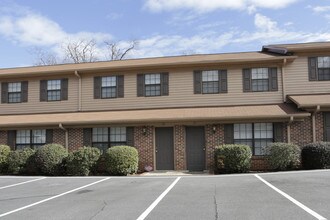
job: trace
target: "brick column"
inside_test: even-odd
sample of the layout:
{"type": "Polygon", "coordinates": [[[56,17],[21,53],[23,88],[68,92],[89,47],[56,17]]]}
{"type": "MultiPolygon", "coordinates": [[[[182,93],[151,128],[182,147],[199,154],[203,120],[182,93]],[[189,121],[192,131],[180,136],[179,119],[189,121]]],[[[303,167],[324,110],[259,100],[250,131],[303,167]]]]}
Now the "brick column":
{"type": "Polygon", "coordinates": [[[213,170],[214,168],[214,151],[217,146],[224,144],[224,125],[216,124],[218,125],[207,124],[205,127],[205,141],[206,141],[205,145],[206,161],[207,169],[209,170],[213,170]],[[215,130],[213,130],[213,127],[215,127],[215,130]]]}
{"type": "Polygon", "coordinates": [[[69,151],[73,151],[79,149],[77,148],[83,147],[83,128],[72,128],[68,129],[69,142],[68,145],[69,151]]]}
{"type": "Polygon", "coordinates": [[[175,126],[174,127],[174,163],[175,161],[174,168],[176,170],[186,170],[186,162],[185,143],[185,127],[182,125],[177,125],[175,126]]]}
{"type": "Polygon", "coordinates": [[[7,145],[7,131],[0,131],[0,145],[7,145]]]}
{"type": "Polygon", "coordinates": [[[140,171],[144,171],[144,167],[147,165],[153,166],[153,170],[155,168],[154,163],[154,133],[154,127],[152,126],[139,126],[134,128],[134,144],[138,151],[139,155],[139,169],[140,171]],[[144,132],[143,130],[145,130],[145,134],[144,132]]]}
{"type": "Polygon", "coordinates": [[[323,114],[322,112],[318,112],[317,114],[316,112],[316,119],[315,123],[316,127],[316,141],[324,141],[324,119],[323,114]]]}
{"type": "Polygon", "coordinates": [[[310,143],[313,141],[312,134],[312,122],[311,117],[307,117],[309,118],[306,118],[302,121],[297,121],[292,123],[291,128],[291,143],[297,144],[298,146],[302,147],[309,143],[310,143]]]}
{"type": "Polygon", "coordinates": [[[59,144],[65,147],[65,132],[61,129],[53,129],[53,143],[59,144]]]}

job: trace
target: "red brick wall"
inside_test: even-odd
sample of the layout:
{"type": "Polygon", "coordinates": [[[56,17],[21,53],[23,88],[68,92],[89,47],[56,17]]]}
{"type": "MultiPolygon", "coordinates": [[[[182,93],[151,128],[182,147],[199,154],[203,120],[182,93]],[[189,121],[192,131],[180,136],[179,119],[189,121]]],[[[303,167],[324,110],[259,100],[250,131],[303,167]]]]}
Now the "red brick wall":
{"type": "Polygon", "coordinates": [[[255,171],[263,171],[269,169],[269,167],[267,163],[266,158],[262,156],[252,156],[251,165],[251,166],[250,170],[255,171]]]}
{"type": "Polygon", "coordinates": [[[324,119],[323,114],[322,112],[318,112],[317,114],[316,112],[316,119],[315,123],[316,127],[316,141],[324,141],[324,121],[323,121],[324,119]]]}
{"type": "Polygon", "coordinates": [[[63,146],[65,146],[65,132],[61,129],[54,129],[53,132],[53,143],[59,144],[63,146]]]}
{"type": "Polygon", "coordinates": [[[312,122],[311,117],[307,117],[309,118],[305,118],[304,121],[293,122],[291,125],[291,143],[297,144],[297,145],[302,147],[303,146],[307,144],[312,142],[312,122]]]}
{"type": "Polygon", "coordinates": [[[186,170],[186,164],[185,141],[185,127],[181,125],[177,125],[175,126],[174,127],[174,162],[175,160],[174,169],[177,170],[186,170]]]}
{"type": "Polygon", "coordinates": [[[7,145],[7,131],[0,131],[0,145],[7,145]]]}
{"type": "Polygon", "coordinates": [[[154,170],[154,167],[154,138],[154,127],[150,126],[139,126],[134,128],[134,144],[138,151],[139,155],[139,171],[144,171],[144,167],[147,165],[152,166],[154,170]],[[143,132],[144,128],[146,131],[146,133],[143,132]]]}
{"type": "Polygon", "coordinates": [[[215,125],[207,124],[205,127],[205,136],[206,164],[206,169],[211,170],[215,169],[214,168],[214,151],[215,147],[220,145],[224,144],[224,125],[218,125],[220,124],[215,125]],[[213,127],[215,127],[215,131],[213,131],[213,127]]]}
{"type": "Polygon", "coordinates": [[[77,149],[81,147],[83,147],[83,129],[81,128],[71,128],[69,129],[68,130],[69,141],[68,145],[69,151],[72,151],[77,149]]]}

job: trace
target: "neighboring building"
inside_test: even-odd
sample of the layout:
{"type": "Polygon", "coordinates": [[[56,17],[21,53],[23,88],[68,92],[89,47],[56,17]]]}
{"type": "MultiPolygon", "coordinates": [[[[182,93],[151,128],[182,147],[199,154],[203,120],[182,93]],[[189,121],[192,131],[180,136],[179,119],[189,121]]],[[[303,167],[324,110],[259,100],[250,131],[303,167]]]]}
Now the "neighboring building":
{"type": "Polygon", "coordinates": [[[0,69],[1,94],[0,115],[0,144],[7,144],[14,149],[29,147],[37,148],[47,143],[56,143],[65,145],[70,151],[82,146],[94,146],[104,150],[111,146],[126,144],[138,148],[140,158],[139,166],[142,171],[145,165],[150,165],[157,170],[205,170],[212,169],[214,147],[226,143],[241,143],[251,145],[253,152],[253,169],[265,169],[265,162],[262,155],[264,147],[271,142],[292,142],[301,146],[314,141],[330,141],[330,42],[316,43],[279,45],[264,46],[261,52],[234,53],[138,59],[91,63],[0,69]]]}

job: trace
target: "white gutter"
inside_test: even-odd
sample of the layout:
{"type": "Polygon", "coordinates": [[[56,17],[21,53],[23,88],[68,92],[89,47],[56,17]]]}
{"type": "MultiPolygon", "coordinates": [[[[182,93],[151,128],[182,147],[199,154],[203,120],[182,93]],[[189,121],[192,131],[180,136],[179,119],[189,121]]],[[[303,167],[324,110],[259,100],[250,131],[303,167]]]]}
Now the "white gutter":
{"type": "Polygon", "coordinates": [[[281,76],[282,86],[282,90],[283,102],[286,102],[286,98],[285,85],[284,74],[285,76],[285,68],[284,68],[287,63],[287,59],[284,59],[283,61],[283,65],[281,67],[281,76]]]}
{"type": "Polygon", "coordinates": [[[65,146],[68,152],[68,141],[69,143],[68,130],[67,129],[63,127],[62,123],[60,123],[59,126],[59,128],[63,130],[64,132],[65,130],[65,146]]]}
{"type": "Polygon", "coordinates": [[[291,115],[288,123],[287,126],[287,142],[290,143],[291,143],[291,124],[293,123],[294,119],[293,115],[292,117],[291,115]]]}
{"type": "Polygon", "coordinates": [[[80,112],[82,109],[82,100],[81,102],[82,96],[81,97],[82,87],[82,79],[77,70],[76,69],[74,73],[78,78],[78,82],[79,80],[78,85],[78,111],[80,112]]]}
{"type": "Polygon", "coordinates": [[[320,105],[317,105],[317,107],[313,113],[312,114],[312,132],[313,142],[316,142],[316,113],[320,111],[320,105]]]}

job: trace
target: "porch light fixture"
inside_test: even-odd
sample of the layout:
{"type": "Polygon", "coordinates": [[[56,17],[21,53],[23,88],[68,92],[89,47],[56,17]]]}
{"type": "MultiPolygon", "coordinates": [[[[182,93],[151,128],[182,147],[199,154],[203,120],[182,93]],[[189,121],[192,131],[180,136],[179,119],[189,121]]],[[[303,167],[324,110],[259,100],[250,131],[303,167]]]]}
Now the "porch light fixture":
{"type": "Polygon", "coordinates": [[[215,133],[216,131],[216,125],[213,125],[212,128],[212,132],[215,133]]]}
{"type": "Polygon", "coordinates": [[[145,135],[147,134],[147,128],[145,126],[142,128],[142,132],[144,136],[145,135]]]}

